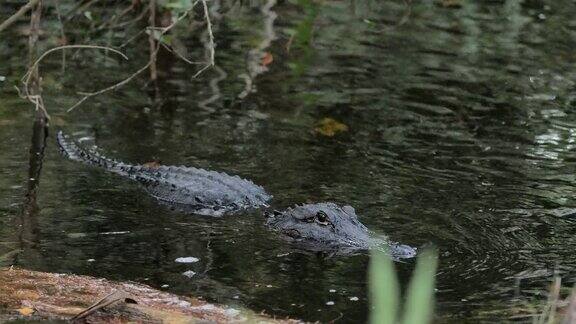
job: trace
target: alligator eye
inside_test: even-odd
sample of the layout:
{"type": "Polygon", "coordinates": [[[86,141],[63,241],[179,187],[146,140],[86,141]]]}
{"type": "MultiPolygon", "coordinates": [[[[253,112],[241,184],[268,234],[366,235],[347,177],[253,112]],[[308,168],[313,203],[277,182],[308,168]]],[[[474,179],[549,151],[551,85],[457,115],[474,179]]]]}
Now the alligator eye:
{"type": "Polygon", "coordinates": [[[316,215],[317,220],[321,223],[327,223],[328,221],[328,216],[325,212],[321,211],[318,211],[316,215]]]}

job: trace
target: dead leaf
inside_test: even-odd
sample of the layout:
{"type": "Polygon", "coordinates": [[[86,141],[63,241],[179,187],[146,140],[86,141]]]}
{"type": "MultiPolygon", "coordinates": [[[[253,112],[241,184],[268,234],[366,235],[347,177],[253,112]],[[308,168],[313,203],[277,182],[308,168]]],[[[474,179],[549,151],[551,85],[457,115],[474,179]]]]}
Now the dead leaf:
{"type": "Polygon", "coordinates": [[[335,136],[337,133],[344,132],[348,132],[348,126],[335,120],[331,118],[327,117],[319,121],[317,125],[319,125],[315,129],[316,132],[324,136],[331,137],[335,136]]]}
{"type": "Polygon", "coordinates": [[[24,307],[17,310],[20,314],[24,316],[28,316],[34,313],[35,312],[34,309],[33,309],[29,307],[24,307]]]}
{"type": "Polygon", "coordinates": [[[273,61],[273,55],[269,52],[265,52],[261,62],[262,66],[266,66],[270,65],[273,61]]]}

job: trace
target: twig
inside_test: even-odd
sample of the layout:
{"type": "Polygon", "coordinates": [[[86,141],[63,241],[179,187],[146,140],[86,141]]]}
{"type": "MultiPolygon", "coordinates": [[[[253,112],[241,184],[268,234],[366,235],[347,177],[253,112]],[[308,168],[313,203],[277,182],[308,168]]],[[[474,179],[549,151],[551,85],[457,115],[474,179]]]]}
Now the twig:
{"type": "Polygon", "coordinates": [[[101,299],[70,319],[73,321],[83,319],[99,310],[116,303],[122,301],[129,303],[136,303],[132,297],[126,293],[122,291],[114,291],[101,299]]]}
{"type": "Polygon", "coordinates": [[[86,3],[82,4],[82,2],[79,2],[77,6],[70,10],[66,15],[67,16],[65,20],[66,21],[68,21],[75,17],[77,11],[84,11],[90,7],[99,0],[91,0],[86,3]]]}
{"type": "Polygon", "coordinates": [[[166,44],[165,43],[161,43],[162,47],[163,47],[167,50],[172,53],[179,58],[185,62],[191,65],[206,64],[202,62],[194,62],[185,57],[180,53],[176,50],[172,48],[166,44]]]}
{"type": "Polygon", "coordinates": [[[30,0],[29,2],[20,8],[17,12],[0,24],[0,32],[7,28],[20,18],[28,11],[34,7],[40,0],[30,0]]]}
{"type": "Polygon", "coordinates": [[[146,32],[146,29],[143,29],[137,33],[133,36],[131,37],[122,44],[118,46],[118,48],[122,48],[126,46],[142,34],[146,32]]]}
{"type": "Polygon", "coordinates": [[[214,38],[212,30],[212,25],[210,20],[210,16],[207,4],[206,5],[206,0],[201,0],[204,8],[204,12],[207,24],[207,28],[209,36],[209,41],[210,58],[209,65],[214,66],[215,62],[215,51],[214,38]]]}
{"type": "Polygon", "coordinates": [[[40,0],[34,6],[31,13],[30,22],[30,33],[28,43],[29,48],[28,59],[30,67],[26,87],[26,96],[25,98],[35,105],[35,124],[37,124],[39,128],[47,129],[47,123],[49,119],[49,115],[44,105],[41,95],[41,89],[39,73],[37,65],[33,64],[33,60],[37,55],[37,46],[39,35],[41,19],[42,7],[43,2],[40,0]],[[31,90],[30,88],[30,84],[32,84],[31,90]]]}
{"type": "Polygon", "coordinates": [[[212,30],[212,25],[210,20],[210,16],[206,0],[199,0],[202,2],[204,10],[204,14],[206,21],[207,26],[207,30],[209,38],[208,48],[209,52],[209,58],[208,62],[206,62],[204,67],[203,67],[192,76],[192,78],[196,78],[202,73],[210,67],[215,65],[215,49],[214,38],[212,30]]]}
{"type": "MultiPolygon", "coordinates": [[[[62,19],[59,1],[56,1],[55,4],[56,11],[58,20],[60,24],[60,34],[62,42],[61,44],[64,45],[67,43],[67,40],[64,29],[64,24],[62,19]]],[[[62,73],[66,72],[65,71],[66,65],[66,52],[62,50],[62,73]]]]}
{"type": "MultiPolygon", "coordinates": [[[[85,101],[90,98],[121,87],[126,84],[146,70],[151,66],[153,60],[149,60],[147,64],[146,64],[134,73],[127,78],[113,85],[97,91],[93,92],[78,93],[84,96],[75,104],[68,109],[67,112],[71,112],[73,110],[85,101]]],[[[172,24],[166,27],[162,28],[148,28],[152,32],[155,30],[160,30],[160,38],[171,29],[180,21],[185,17],[186,17],[189,11],[187,11],[176,19],[172,24]]],[[[154,51],[156,55],[160,48],[161,41],[158,41],[154,51]]],[[[197,2],[195,2],[193,6],[190,10],[192,10],[197,2]]]]}
{"type": "Polygon", "coordinates": [[[128,61],[128,57],[119,51],[109,47],[104,46],[90,45],[66,45],[64,46],[60,46],[49,50],[45,52],[32,64],[26,74],[23,76],[22,81],[24,84],[25,96],[30,96],[29,85],[30,81],[33,73],[36,68],[37,70],[38,65],[46,56],[55,51],[73,48],[84,48],[97,49],[101,49],[113,52],[121,56],[128,61]]]}
{"type": "Polygon", "coordinates": [[[121,87],[129,82],[137,76],[146,70],[150,67],[151,61],[149,62],[133,74],[124,80],[106,88],[99,90],[95,92],[81,92],[77,93],[85,96],[75,104],[68,109],[67,112],[70,112],[85,101],[90,98],[121,87]]]}
{"type": "MultiPolygon", "coordinates": [[[[151,81],[157,81],[157,68],[156,64],[157,56],[156,43],[154,30],[150,30],[149,37],[150,65],[150,77],[151,81]]],[[[149,24],[150,28],[154,29],[156,22],[156,0],[150,0],[149,9],[150,13],[149,18],[149,24]]],[[[161,44],[161,39],[157,41],[161,44]]]]}
{"type": "Polygon", "coordinates": [[[37,83],[39,79],[38,74],[38,64],[47,56],[51,53],[60,50],[72,48],[84,48],[99,49],[108,50],[120,55],[125,59],[128,59],[124,54],[114,49],[107,47],[103,46],[89,45],[67,45],[53,48],[45,52],[37,59],[30,66],[30,67],[26,73],[22,78],[22,81],[24,85],[24,93],[23,95],[17,87],[18,92],[21,97],[26,99],[35,104],[36,110],[40,112],[44,115],[46,119],[49,119],[49,116],[44,106],[42,98],[38,90],[30,90],[30,84],[32,80],[35,83],[37,83]]]}
{"type": "Polygon", "coordinates": [[[112,28],[116,22],[121,18],[131,11],[135,8],[137,3],[136,1],[132,1],[130,5],[126,8],[119,14],[118,15],[114,15],[110,20],[103,23],[97,28],[99,30],[104,29],[109,24],[112,28]]]}
{"type": "Polygon", "coordinates": [[[269,70],[268,67],[262,63],[262,59],[266,53],[265,50],[271,46],[272,42],[276,39],[276,35],[274,31],[274,23],[278,15],[272,10],[276,4],[276,0],[268,0],[267,3],[262,6],[261,11],[264,17],[264,38],[257,47],[249,51],[247,62],[247,72],[237,76],[245,81],[245,89],[237,96],[239,99],[243,99],[256,90],[254,83],[257,76],[269,70]]]}
{"type": "Polygon", "coordinates": [[[148,7],[146,7],[137,17],[129,21],[112,26],[110,27],[113,28],[122,28],[129,25],[134,23],[144,18],[146,15],[148,11],[148,7]]]}

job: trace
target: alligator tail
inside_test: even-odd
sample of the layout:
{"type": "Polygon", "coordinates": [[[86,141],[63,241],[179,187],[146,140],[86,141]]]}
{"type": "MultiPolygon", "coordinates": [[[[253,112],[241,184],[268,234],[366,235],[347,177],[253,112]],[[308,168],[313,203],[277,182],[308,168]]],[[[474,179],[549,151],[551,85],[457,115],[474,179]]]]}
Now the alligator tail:
{"type": "Polygon", "coordinates": [[[75,141],[70,139],[67,135],[64,135],[62,131],[58,131],[57,136],[57,143],[62,155],[72,160],[93,166],[99,167],[118,174],[124,175],[128,175],[128,172],[131,168],[131,166],[115,160],[106,157],[93,150],[87,150],[78,145],[75,141]]]}

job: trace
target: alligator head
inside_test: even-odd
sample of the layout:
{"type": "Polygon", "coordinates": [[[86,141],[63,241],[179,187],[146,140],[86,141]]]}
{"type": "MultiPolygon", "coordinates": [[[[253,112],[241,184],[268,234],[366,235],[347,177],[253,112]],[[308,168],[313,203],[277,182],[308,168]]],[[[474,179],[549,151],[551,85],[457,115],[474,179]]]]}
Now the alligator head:
{"type": "Polygon", "coordinates": [[[366,228],[358,219],[353,207],[349,206],[341,207],[333,203],[318,203],[298,205],[283,212],[274,211],[273,213],[267,213],[268,219],[266,223],[270,228],[281,233],[285,237],[299,246],[309,250],[335,252],[339,254],[348,254],[371,248],[380,248],[389,252],[393,258],[409,258],[415,256],[417,249],[404,245],[400,245],[389,241],[385,238],[377,237],[366,228]]]}

